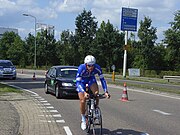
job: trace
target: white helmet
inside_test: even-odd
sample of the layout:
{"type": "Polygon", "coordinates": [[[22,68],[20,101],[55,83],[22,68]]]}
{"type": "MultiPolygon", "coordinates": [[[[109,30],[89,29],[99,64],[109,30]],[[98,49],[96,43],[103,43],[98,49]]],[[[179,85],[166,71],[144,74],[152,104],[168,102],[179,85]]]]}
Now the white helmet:
{"type": "Polygon", "coordinates": [[[84,60],[84,63],[89,65],[93,65],[97,62],[96,61],[95,57],[91,55],[87,55],[84,60]]]}

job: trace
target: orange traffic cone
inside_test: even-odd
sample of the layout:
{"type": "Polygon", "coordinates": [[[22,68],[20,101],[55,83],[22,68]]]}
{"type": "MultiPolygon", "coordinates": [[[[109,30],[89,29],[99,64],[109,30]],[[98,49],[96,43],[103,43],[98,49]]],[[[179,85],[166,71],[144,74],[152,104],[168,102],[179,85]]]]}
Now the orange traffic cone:
{"type": "Polygon", "coordinates": [[[35,73],[33,73],[33,77],[32,80],[36,80],[35,73]]]}
{"type": "Polygon", "coordinates": [[[121,101],[128,101],[128,99],[127,88],[126,83],[124,83],[124,87],[122,96],[121,101]]]}

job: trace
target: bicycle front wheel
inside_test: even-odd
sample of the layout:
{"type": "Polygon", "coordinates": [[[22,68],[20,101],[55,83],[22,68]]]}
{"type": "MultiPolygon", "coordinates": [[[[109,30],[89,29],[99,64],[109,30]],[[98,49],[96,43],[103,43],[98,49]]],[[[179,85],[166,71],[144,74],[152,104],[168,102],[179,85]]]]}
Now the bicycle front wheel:
{"type": "Polygon", "coordinates": [[[85,111],[86,119],[86,132],[89,133],[90,132],[91,124],[91,115],[89,105],[86,104],[86,113],[85,111]]]}
{"type": "Polygon", "coordinates": [[[102,135],[102,118],[101,111],[99,107],[98,106],[95,110],[95,113],[93,121],[93,134],[96,135],[102,135]]]}

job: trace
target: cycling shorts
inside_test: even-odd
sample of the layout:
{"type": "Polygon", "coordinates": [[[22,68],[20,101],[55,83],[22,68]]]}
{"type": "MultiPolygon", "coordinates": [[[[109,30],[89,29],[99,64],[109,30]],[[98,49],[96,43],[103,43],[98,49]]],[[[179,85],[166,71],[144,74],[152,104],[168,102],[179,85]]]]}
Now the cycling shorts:
{"type": "Polygon", "coordinates": [[[80,92],[84,92],[86,89],[86,85],[87,83],[89,88],[92,84],[97,83],[96,79],[93,75],[92,77],[83,79],[83,81],[82,79],[80,85],[79,83],[80,87],[79,85],[76,90],[77,90],[78,94],[80,92]]]}

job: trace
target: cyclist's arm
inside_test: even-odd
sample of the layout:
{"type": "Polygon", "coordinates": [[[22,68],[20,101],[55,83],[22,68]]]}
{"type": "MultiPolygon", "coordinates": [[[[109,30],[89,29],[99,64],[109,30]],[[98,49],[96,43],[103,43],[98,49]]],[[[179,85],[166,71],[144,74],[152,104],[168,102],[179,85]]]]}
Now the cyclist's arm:
{"type": "Polygon", "coordinates": [[[103,74],[99,75],[102,87],[105,93],[106,91],[108,93],[106,81],[105,80],[103,74]]]}
{"type": "Polygon", "coordinates": [[[78,92],[80,92],[78,91],[84,92],[82,81],[82,75],[81,75],[83,71],[81,64],[78,69],[78,71],[76,77],[76,85],[78,92]]]}
{"type": "Polygon", "coordinates": [[[99,65],[95,68],[97,68],[98,73],[101,83],[102,87],[104,91],[105,92],[109,93],[108,92],[106,81],[102,72],[102,70],[100,66],[99,65]]]}
{"type": "Polygon", "coordinates": [[[100,78],[102,86],[104,90],[106,98],[110,99],[109,98],[111,97],[108,91],[106,82],[104,78],[103,74],[100,75],[101,78],[100,78]]]}

